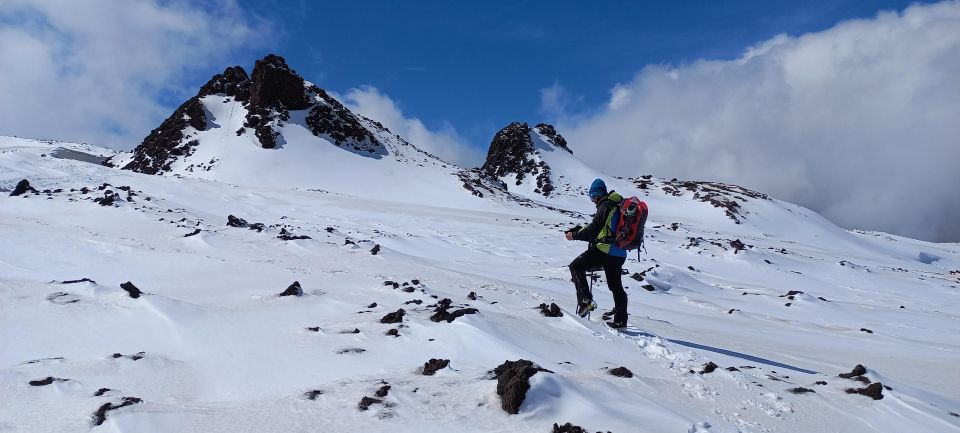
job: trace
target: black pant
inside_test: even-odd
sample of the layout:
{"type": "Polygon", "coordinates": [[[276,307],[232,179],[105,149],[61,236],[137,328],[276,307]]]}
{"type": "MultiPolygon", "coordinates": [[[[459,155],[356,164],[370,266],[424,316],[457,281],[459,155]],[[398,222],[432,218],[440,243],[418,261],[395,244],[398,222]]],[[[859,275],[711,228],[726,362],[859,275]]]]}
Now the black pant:
{"type": "Polygon", "coordinates": [[[627,318],[627,296],[623,288],[621,278],[621,269],[627,258],[613,256],[605,253],[591,245],[588,250],[572,261],[569,266],[577,292],[578,303],[592,300],[586,276],[586,272],[591,269],[602,267],[604,271],[608,287],[613,294],[614,304],[614,321],[625,322],[627,318]]]}

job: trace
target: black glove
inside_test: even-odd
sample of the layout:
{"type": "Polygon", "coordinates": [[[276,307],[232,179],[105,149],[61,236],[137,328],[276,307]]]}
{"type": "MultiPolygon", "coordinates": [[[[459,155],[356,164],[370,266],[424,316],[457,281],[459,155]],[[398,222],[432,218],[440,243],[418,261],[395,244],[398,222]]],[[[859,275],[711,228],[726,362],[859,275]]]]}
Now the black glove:
{"type": "Polygon", "coordinates": [[[582,226],[580,225],[578,225],[565,231],[564,233],[575,233],[579,232],[582,228],[582,226]]]}

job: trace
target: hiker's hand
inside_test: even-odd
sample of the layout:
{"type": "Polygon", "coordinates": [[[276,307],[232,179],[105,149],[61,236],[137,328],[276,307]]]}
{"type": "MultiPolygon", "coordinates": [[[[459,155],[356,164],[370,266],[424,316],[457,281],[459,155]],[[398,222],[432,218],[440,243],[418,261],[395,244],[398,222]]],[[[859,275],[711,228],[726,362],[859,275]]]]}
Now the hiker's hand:
{"type": "Polygon", "coordinates": [[[568,232],[570,231],[566,232],[565,233],[565,238],[569,241],[574,239],[573,236],[573,232],[568,232]]]}

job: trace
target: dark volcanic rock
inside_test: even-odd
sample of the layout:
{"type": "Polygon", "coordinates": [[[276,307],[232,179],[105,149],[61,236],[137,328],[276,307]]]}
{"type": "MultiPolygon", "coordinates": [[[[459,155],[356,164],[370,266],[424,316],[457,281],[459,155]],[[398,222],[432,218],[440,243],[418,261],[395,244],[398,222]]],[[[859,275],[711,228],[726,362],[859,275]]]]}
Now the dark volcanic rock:
{"type": "Polygon", "coordinates": [[[714,372],[718,367],[718,365],[717,365],[711,361],[706,364],[703,368],[703,370],[699,373],[702,374],[706,374],[714,372]]]}
{"type": "Polygon", "coordinates": [[[374,404],[378,404],[383,402],[381,399],[373,398],[366,396],[364,396],[358,404],[358,408],[360,411],[364,411],[368,410],[370,406],[374,404]]]}
{"type": "Polygon", "coordinates": [[[375,392],[375,397],[383,398],[387,396],[391,387],[390,385],[386,384],[382,386],[375,392]]]}
{"type": "Polygon", "coordinates": [[[802,387],[795,387],[797,388],[793,388],[786,390],[794,394],[815,393],[815,391],[811,389],[802,387]]]}
{"type": "Polygon", "coordinates": [[[10,196],[19,196],[29,192],[37,193],[37,190],[30,186],[28,179],[23,179],[18,182],[14,189],[10,194],[10,196]]]}
{"type": "Polygon", "coordinates": [[[535,127],[539,133],[546,137],[547,137],[551,144],[564,150],[571,154],[574,154],[567,145],[567,141],[556,131],[553,125],[542,123],[535,125],[535,127]]]}
{"type": "MultiPolygon", "coordinates": [[[[536,192],[548,197],[554,189],[550,174],[551,169],[542,159],[539,163],[532,157],[538,152],[531,137],[531,129],[526,123],[514,122],[499,131],[491,142],[485,162],[480,168],[482,172],[488,176],[498,179],[511,175],[515,177],[516,185],[520,185],[528,174],[536,180],[536,192]]],[[[564,139],[562,147],[569,152],[564,139]]]]}
{"type": "Polygon", "coordinates": [[[277,238],[287,241],[296,240],[311,239],[311,236],[301,235],[294,235],[285,229],[287,228],[282,228],[277,238]]]}
{"type": "Polygon", "coordinates": [[[232,66],[225,69],[223,73],[215,75],[203,86],[199,89],[198,96],[202,97],[209,95],[220,94],[233,97],[239,101],[245,101],[249,100],[250,94],[250,85],[249,78],[245,70],[239,66],[232,66]]]}
{"type": "Polygon", "coordinates": [[[468,299],[474,301],[478,300],[477,299],[477,295],[475,292],[471,291],[467,296],[468,299]]]}
{"type": "Polygon", "coordinates": [[[864,375],[867,371],[865,367],[861,364],[857,364],[850,373],[842,373],[837,376],[844,378],[851,378],[864,375]]]}
{"type": "Polygon", "coordinates": [[[494,370],[494,378],[498,381],[497,386],[497,393],[501,400],[501,405],[503,410],[510,414],[517,414],[526,394],[530,387],[528,379],[538,372],[552,372],[542,368],[528,360],[521,359],[516,361],[506,361],[494,370]]]}
{"type": "Polygon", "coordinates": [[[320,390],[312,390],[304,393],[304,398],[311,401],[316,400],[319,396],[324,394],[324,392],[320,390]]]}
{"type": "Polygon", "coordinates": [[[303,296],[303,289],[298,281],[295,281],[277,296],[303,296]]]}
{"type": "Polygon", "coordinates": [[[422,375],[431,376],[435,374],[439,370],[447,367],[450,361],[447,359],[431,359],[424,364],[422,371],[422,375]]]}
{"type": "Polygon", "coordinates": [[[69,280],[63,281],[59,284],[72,284],[84,282],[88,282],[96,284],[97,283],[93,280],[85,277],[80,279],[74,280],[69,280]]]}
{"type": "Polygon", "coordinates": [[[396,337],[399,337],[399,330],[395,328],[392,328],[386,332],[385,335],[396,337]]]}
{"type": "Polygon", "coordinates": [[[372,255],[376,255],[379,253],[381,248],[379,244],[375,244],[375,245],[370,251],[370,252],[372,255]]]}
{"type": "Polygon", "coordinates": [[[884,387],[881,382],[876,382],[871,384],[864,388],[849,388],[845,390],[846,393],[851,394],[858,394],[870,397],[875,400],[879,400],[883,398],[882,392],[884,387]]]}
{"type": "Polygon", "coordinates": [[[64,379],[51,377],[47,377],[39,380],[33,380],[29,381],[29,385],[34,386],[44,386],[49,385],[55,382],[61,382],[66,381],[69,379],[64,379]]]}
{"type": "Polygon", "coordinates": [[[301,110],[310,107],[310,101],[306,98],[304,90],[304,80],[286,64],[283,57],[273,54],[269,54],[263,59],[256,61],[251,77],[249,102],[250,106],[278,109],[301,110]]]}
{"type": "Polygon", "coordinates": [[[152,131],[134,151],[132,160],[121,168],[147,174],[160,174],[171,169],[171,165],[178,157],[191,155],[199,142],[183,135],[183,130],[189,126],[199,131],[207,130],[207,121],[204,109],[199,97],[195,96],[189,99],[179,107],[157,128],[152,131]]]}
{"type": "Polygon", "coordinates": [[[401,323],[406,312],[402,309],[398,309],[397,311],[387,314],[381,318],[380,323],[388,324],[397,323],[401,323]]]}
{"type": "Polygon", "coordinates": [[[474,314],[480,312],[474,308],[463,308],[452,311],[449,311],[452,301],[448,298],[444,298],[437,303],[433,314],[430,318],[431,321],[436,322],[445,321],[449,323],[453,322],[457,318],[467,314],[474,314]]]}
{"type": "Polygon", "coordinates": [[[233,215],[228,215],[228,220],[226,225],[231,227],[244,228],[249,227],[249,223],[245,220],[241,218],[237,217],[233,215]]]}
{"type": "Polygon", "coordinates": [[[135,286],[132,282],[129,281],[124,283],[120,287],[128,293],[130,297],[135,299],[141,297],[142,291],[135,286]]]}
{"type": "Polygon", "coordinates": [[[583,428],[579,426],[574,425],[568,422],[562,425],[558,425],[557,423],[554,423],[552,433],[591,433],[583,428]]]}
{"type": "Polygon", "coordinates": [[[92,422],[95,427],[101,425],[107,420],[107,412],[131,405],[138,404],[142,402],[141,398],[131,397],[124,397],[119,404],[106,403],[99,407],[92,417],[92,422]]]}
{"type": "Polygon", "coordinates": [[[628,378],[632,378],[634,375],[630,370],[625,367],[621,366],[610,370],[610,374],[619,377],[628,378]]]}
{"type": "Polygon", "coordinates": [[[93,396],[98,396],[96,397],[102,396],[108,392],[113,391],[109,388],[101,388],[93,394],[95,395],[93,396]]]}
{"type": "Polygon", "coordinates": [[[194,236],[200,233],[202,231],[199,229],[195,229],[195,230],[183,236],[184,237],[189,237],[194,236]]]}
{"type": "Polygon", "coordinates": [[[548,307],[545,303],[541,303],[539,306],[542,315],[549,317],[562,317],[563,313],[558,305],[552,302],[548,307]]]}

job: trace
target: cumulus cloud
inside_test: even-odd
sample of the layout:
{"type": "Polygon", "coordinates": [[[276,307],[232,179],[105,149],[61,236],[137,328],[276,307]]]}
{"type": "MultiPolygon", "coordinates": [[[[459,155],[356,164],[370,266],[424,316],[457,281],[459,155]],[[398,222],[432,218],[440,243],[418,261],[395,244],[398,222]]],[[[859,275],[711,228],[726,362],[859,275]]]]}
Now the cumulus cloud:
{"type": "Polygon", "coordinates": [[[436,130],[430,130],[417,118],[406,117],[396,102],[373,86],[362,86],[348,90],[340,99],[345,105],[353,111],[379,122],[392,131],[423,150],[431,153],[446,161],[465,167],[472,167],[479,166],[483,162],[485,155],[476,148],[469,145],[456,131],[451,125],[445,124],[436,130]]]}
{"type": "MultiPolygon", "coordinates": [[[[646,172],[669,177],[716,180],[741,184],[808,207],[846,227],[885,231],[928,240],[960,242],[960,2],[952,1],[929,5],[914,5],[900,12],[880,12],[875,18],[846,21],[826,30],[796,37],[781,35],[747,49],[741,57],[730,60],[703,60],[680,66],[647,66],[629,82],[616,84],[607,103],[583,115],[566,113],[557,116],[561,130],[580,156],[614,174],[633,176],[646,172]]],[[[544,92],[544,108],[555,111],[557,88],[544,92]]]]}
{"type": "Polygon", "coordinates": [[[188,96],[184,80],[188,73],[220,68],[235,50],[253,44],[263,25],[248,18],[232,0],[212,0],[204,2],[145,0],[114,1],[100,0],[69,1],[53,0],[4,0],[0,5],[0,101],[0,134],[82,141],[128,149],[133,147],[170,112],[172,107],[188,96]]]}

